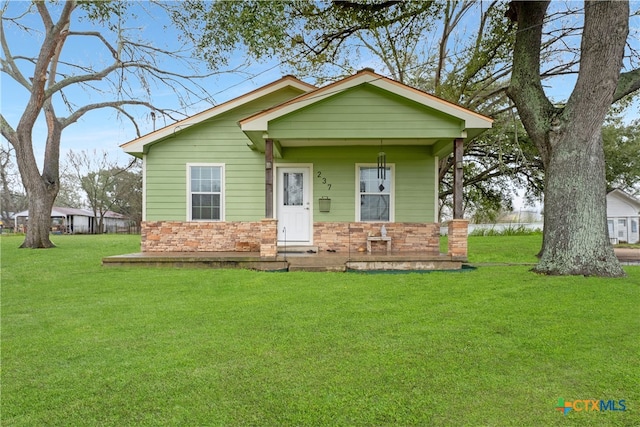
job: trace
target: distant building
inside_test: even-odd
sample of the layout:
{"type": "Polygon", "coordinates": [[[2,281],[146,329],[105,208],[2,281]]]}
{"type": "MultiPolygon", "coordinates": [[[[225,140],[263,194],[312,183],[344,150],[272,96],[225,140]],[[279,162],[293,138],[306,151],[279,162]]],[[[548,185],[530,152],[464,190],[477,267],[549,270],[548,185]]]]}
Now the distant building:
{"type": "MultiPolygon", "coordinates": [[[[84,209],[69,208],[63,207],[53,207],[51,214],[51,230],[53,233],[70,234],[98,234],[101,232],[97,229],[99,222],[99,218],[94,215],[92,211],[84,209]]],[[[109,211],[104,215],[102,227],[102,233],[112,233],[128,231],[130,225],[130,221],[120,214],[109,211]]],[[[29,213],[27,209],[14,215],[14,226],[16,232],[24,232],[28,226],[28,221],[29,213]]]]}
{"type": "Polygon", "coordinates": [[[634,244],[640,242],[640,234],[639,230],[640,218],[640,201],[627,193],[619,189],[614,189],[606,195],[607,205],[607,220],[609,235],[613,244],[624,242],[634,244]]]}

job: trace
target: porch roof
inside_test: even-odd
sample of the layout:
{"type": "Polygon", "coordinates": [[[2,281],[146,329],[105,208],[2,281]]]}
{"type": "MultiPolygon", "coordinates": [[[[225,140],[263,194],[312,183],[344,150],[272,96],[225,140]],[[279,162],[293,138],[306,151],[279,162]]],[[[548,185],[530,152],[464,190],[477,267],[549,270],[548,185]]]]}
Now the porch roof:
{"type": "Polygon", "coordinates": [[[245,118],[239,122],[241,128],[253,143],[253,149],[264,151],[264,140],[268,138],[274,140],[276,158],[281,153],[281,147],[379,145],[421,145],[432,146],[432,154],[441,156],[451,152],[453,139],[474,137],[492,126],[492,119],[375,73],[368,68],[354,75],[321,88],[308,92],[279,105],[245,118]]]}

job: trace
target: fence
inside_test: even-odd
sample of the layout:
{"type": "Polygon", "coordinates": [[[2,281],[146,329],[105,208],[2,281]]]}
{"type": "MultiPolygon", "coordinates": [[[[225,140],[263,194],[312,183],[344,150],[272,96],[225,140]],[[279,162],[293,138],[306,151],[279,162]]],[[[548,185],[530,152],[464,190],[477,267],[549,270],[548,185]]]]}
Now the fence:
{"type": "MultiPolygon", "coordinates": [[[[543,230],[543,222],[535,222],[533,223],[507,223],[485,224],[469,224],[469,228],[468,231],[470,235],[481,230],[487,232],[493,232],[497,234],[508,232],[510,230],[518,230],[541,231],[543,230]]],[[[448,227],[445,225],[440,227],[440,235],[447,235],[448,231],[448,227]]]]}

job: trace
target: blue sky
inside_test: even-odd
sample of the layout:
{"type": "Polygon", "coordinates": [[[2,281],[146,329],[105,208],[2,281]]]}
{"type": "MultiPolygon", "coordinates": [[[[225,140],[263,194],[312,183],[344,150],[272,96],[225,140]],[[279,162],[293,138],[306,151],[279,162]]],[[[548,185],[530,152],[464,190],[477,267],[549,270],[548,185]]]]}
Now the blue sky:
{"type": "MultiPolygon", "coordinates": [[[[128,120],[120,117],[114,109],[100,109],[89,113],[63,131],[61,147],[61,161],[63,161],[68,150],[106,150],[121,163],[125,163],[130,159],[118,146],[136,137],[135,129],[128,120]]],[[[203,81],[217,104],[238,96],[281,77],[281,73],[275,61],[254,64],[240,73],[227,73],[210,77],[203,81]]],[[[138,10],[139,21],[127,23],[131,33],[163,48],[175,48],[179,46],[176,32],[165,26],[166,22],[142,10],[138,10]]],[[[85,65],[98,63],[98,68],[111,60],[109,52],[93,38],[69,36],[61,54],[64,60],[85,65]]],[[[0,104],[2,113],[10,124],[15,127],[28,100],[29,94],[26,89],[2,73],[0,80],[0,104]]],[[[34,14],[26,23],[37,30],[29,34],[13,26],[6,26],[7,37],[13,56],[36,56],[42,39],[40,18],[34,14]]],[[[68,101],[79,106],[95,102],[114,100],[113,89],[100,83],[93,85],[103,92],[70,88],[64,91],[68,101]]],[[[177,108],[178,103],[174,94],[166,88],[153,89],[151,102],[159,107],[177,108]]],[[[130,110],[136,118],[142,134],[152,132],[154,124],[147,108],[135,108],[130,110]]],[[[46,126],[43,120],[39,120],[34,129],[33,139],[36,156],[40,162],[43,156],[46,126]]],[[[9,3],[5,16],[17,16],[28,7],[28,2],[14,1],[9,3]]],[[[89,31],[102,29],[89,22],[72,21],[72,31],[89,31]]],[[[197,102],[181,110],[189,115],[213,106],[207,102],[197,102]]],[[[67,116],[68,112],[59,100],[55,103],[58,116],[67,116]]],[[[32,69],[25,61],[21,61],[26,78],[32,76],[32,69]]],[[[158,128],[170,123],[158,116],[155,123],[158,128]]],[[[232,57],[229,68],[236,66],[238,61],[232,57]]],[[[177,71],[185,71],[178,66],[165,66],[177,71]]],[[[200,71],[204,74],[208,70],[203,66],[200,71]]],[[[8,143],[3,139],[3,145],[8,143]]]]}
{"type": "MultiPolygon", "coordinates": [[[[125,163],[130,159],[118,146],[136,137],[135,130],[129,122],[119,118],[114,110],[105,109],[91,112],[77,123],[71,125],[63,132],[61,149],[63,162],[68,150],[106,150],[121,163],[125,163]]],[[[277,79],[283,74],[275,60],[252,63],[243,74],[225,74],[208,78],[205,84],[217,103],[224,102],[277,79]],[[255,77],[249,78],[248,73],[255,77]]],[[[138,18],[125,24],[129,33],[150,41],[159,47],[170,48],[177,46],[178,35],[174,29],[166,26],[166,21],[142,3],[136,10],[138,18]]],[[[3,73],[0,82],[0,105],[3,116],[15,127],[28,98],[28,92],[3,73]]],[[[110,59],[109,53],[99,43],[83,41],[70,37],[63,50],[63,58],[68,61],[83,64],[106,64],[110,59]]],[[[29,25],[39,30],[29,34],[14,27],[6,27],[8,40],[14,55],[35,56],[42,40],[39,18],[34,14],[29,19],[29,25]]],[[[97,83],[96,87],[104,92],[73,90],[67,90],[66,95],[69,101],[78,105],[105,100],[113,100],[113,89],[97,83]]],[[[165,89],[154,89],[152,103],[162,107],[170,107],[178,104],[171,92],[165,89]]],[[[137,108],[132,111],[136,118],[143,134],[152,131],[154,125],[148,110],[137,108]]],[[[37,158],[42,159],[46,127],[41,119],[34,130],[34,146],[37,158]]],[[[551,89],[556,100],[566,97],[573,85],[571,77],[556,81],[551,89]]],[[[30,3],[19,1],[11,1],[5,16],[16,16],[26,9],[30,3]]],[[[72,21],[72,30],[97,30],[101,28],[89,21],[79,22],[72,21]]],[[[210,103],[200,102],[189,106],[184,112],[192,114],[210,107],[210,103]]],[[[366,60],[353,66],[357,69],[366,66],[372,66],[379,72],[385,72],[374,60],[366,60]]],[[[640,108],[637,104],[627,111],[628,118],[640,117],[640,108]]],[[[630,24],[636,35],[640,27],[640,16],[635,16],[630,24]]],[[[244,59],[240,52],[237,57],[231,59],[231,66],[237,65],[244,59]]],[[[57,102],[57,115],[66,115],[63,104],[57,102]]],[[[157,129],[168,123],[159,117],[156,122],[157,129]]],[[[638,9],[640,2],[633,1],[632,10],[638,9]]],[[[29,76],[30,71],[25,71],[25,75],[29,76]]]]}

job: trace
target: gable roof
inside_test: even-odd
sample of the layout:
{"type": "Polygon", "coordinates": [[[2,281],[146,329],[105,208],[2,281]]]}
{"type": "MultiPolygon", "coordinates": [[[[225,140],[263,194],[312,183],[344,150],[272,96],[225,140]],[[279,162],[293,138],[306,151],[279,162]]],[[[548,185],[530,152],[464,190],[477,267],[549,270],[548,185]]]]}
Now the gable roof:
{"type": "Polygon", "coordinates": [[[354,75],[301,95],[279,105],[248,117],[239,122],[242,130],[246,132],[255,131],[268,131],[268,122],[325,99],[337,93],[365,83],[395,94],[464,121],[466,129],[477,129],[476,134],[492,127],[493,119],[482,115],[422,91],[406,85],[376,73],[370,69],[364,69],[354,75]]]}
{"type": "Polygon", "coordinates": [[[119,146],[126,152],[140,157],[144,151],[144,147],[159,140],[219,115],[262,97],[287,87],[298,89],[302,93],[316,89],[316,87],[300,80],[291,75],[287,75],[273,82],[233,99],[208,109],[185,119],[171,124],[158,130],[123,144],[119,146]]]}
{"type": "Polygon", "coordinates": [[[615,188],[607,194],[607,198],[609,196],[616,196],[621,199],[625,201],[628,205],[635,206],[640,212],[640,200],[639,200],[626,192],[620,189],[615,188]]]}

